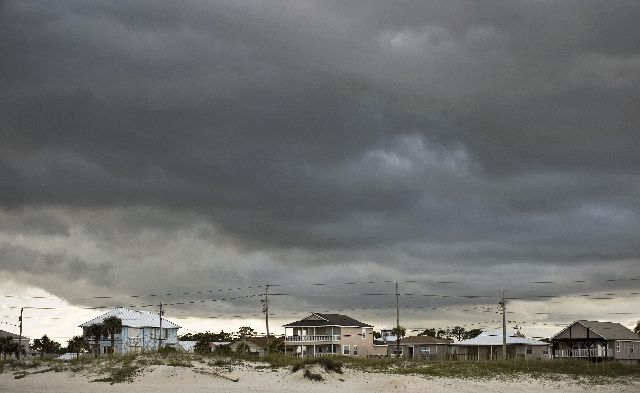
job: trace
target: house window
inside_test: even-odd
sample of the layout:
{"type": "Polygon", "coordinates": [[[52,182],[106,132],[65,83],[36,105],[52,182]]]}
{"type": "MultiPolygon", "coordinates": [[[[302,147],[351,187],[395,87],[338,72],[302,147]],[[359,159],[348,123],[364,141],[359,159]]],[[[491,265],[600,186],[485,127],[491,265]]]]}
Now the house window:
{"type": "Polygon", "coordinates": [[[532,346],[527,346],[526,349],[526,353],[527,355],[531,355],[532,353],[532,346]]]}
{"type": "Polygon", "coordinates": [[[356,356],[357,356],[358,352],[358,348],[357,345],[354,345],[353,350],[353,355],[356,356]]]}
{"type": "Polygon", "coordinates": [[[421,345],[420,348],[420,353],[425,356],[430,354],[430,347],[427,345],[421,345]]]}
{"type": "Polygon", "coordinates": [[[630,342],[630,353],[634,353],[634,342],[630,342]]]}
{"type": "Polygon", "coordinates": [[[543,350],[543,354],[545,355],[549,354],[549,349],[548,347],[544,347],[543,350]]]}
{"type": "Polygon", "coordinates": [[[618,341],[616,341],[616,352],[620,352],[620,342],[618,341]]]}
{"type": "Polygon", "coordinates": [[[399,352],[398,349],[395,345],[392,350],[392,354],[397,357],[398,356],[402,356],[403,354],[403,347],[400,347],[399,352]]]}
{"type": "Polygon", "coordinates": [[[366,328],[362,328],[362,338],[365,339],[366,339],[367,335],[366,330],[366,328]]]}
{"type": "Polygon", "coordinates": [[[346,355],[350,355],[350,346],[348,345],[344,345],[343,348],[343,354],[346,355]]]}

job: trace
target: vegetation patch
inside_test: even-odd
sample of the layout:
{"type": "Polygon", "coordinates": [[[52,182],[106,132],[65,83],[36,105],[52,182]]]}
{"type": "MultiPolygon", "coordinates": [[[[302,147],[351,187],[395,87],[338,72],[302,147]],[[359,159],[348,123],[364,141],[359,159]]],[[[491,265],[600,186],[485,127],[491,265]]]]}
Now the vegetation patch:
{"type": "Polygon", "coordinates": [[[308,369],[305,369],[303,375],[303,377],[313,381],[321,381],[325,379],[320,374],[312,372],[308,369]]]}
{"type": "Polygon", "coordinates": [[[95,379],[89,382],[109,382],[110,384],[121,383],[125,382],[129,383],[133,382],[140,369],[137,365],[126,364],[128,365],[122,365],[122,367],[115,367],[108,369],[108,377],[99,378],[95,379]]]}

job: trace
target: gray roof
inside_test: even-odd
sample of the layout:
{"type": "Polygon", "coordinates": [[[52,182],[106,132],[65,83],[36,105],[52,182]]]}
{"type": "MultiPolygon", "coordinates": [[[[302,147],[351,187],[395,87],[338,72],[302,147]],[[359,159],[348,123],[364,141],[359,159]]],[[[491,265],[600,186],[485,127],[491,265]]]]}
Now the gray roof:
{"type": "MultiPolygon", "coordinates": [[[[0,337],[10,337],[15,340],[19,340],[20,338],[21,337],[17,334],[16,334],[2,330],[0,330],[0,337]]],[[[25,340],[29,340],[27,337],[23,336],[22,335],[22,339],[25,340]]]]}
{"type": "Polygon", "coordinates": [[[359,321],[345,315],[339,314],[333,314],[313,313],[304,319],[283,325],[286,327],[293,327],[300,326],[298,327],[317,326],[333,326],[356,327],[373,327],[373,326],[359,321]],[[312,316],[315,316],[321,319],[306,319],[312,316]]]}
{"type": "MultiPolygon", "coordinates": [[[[474,338],[463,340],[453,344],[453,345],[466,346],[498,346],[503,344],[503,338],[502,331],[486,331],[474,338]]],[[[519,345],[542,346],[548,346],[549,343],[544,342],[524,337],[524,336],[512,332],[507,334],[506,341],[506,345],[519,345]]]]}
{"type": "Polygon", "coordinates": [[[577,323],[582,325],[607,340],[640,340],[640,336],[637,335],[632,331],[619,323],[582,320],[577,320],[568,326],[560,332],[553,336],[554,338],[567,329],[577,323]]]}
{"type": "MultiPolygon", "coordinates": [[[[159,314],[147,311],[137,311],[122,307],[118,307],[110,311],[80,325],[80,327],[88,327],[94,324],[100,324],[107,318],[111,316],[115,316],[121,319],[123,326],[136,328],[149,327],[153,327],[158,328],[160,323],[159,314]]],[[[178,325],[162,317],[162,328],[181,328],[178,325]]]]}

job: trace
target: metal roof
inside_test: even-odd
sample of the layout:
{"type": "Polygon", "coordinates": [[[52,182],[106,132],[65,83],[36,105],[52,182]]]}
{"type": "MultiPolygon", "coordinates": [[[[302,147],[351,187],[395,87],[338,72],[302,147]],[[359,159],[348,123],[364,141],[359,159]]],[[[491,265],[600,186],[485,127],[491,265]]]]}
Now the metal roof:
{"type": "MultiPolygon", "coordinates": [[[[88,327],[94,324],[101,324],[107,317],[115,316],[121,319],[123,326],[136,328],[149,327],[153,327],[157,328],[160,327],[160,323],[159,314],[147,311],[137,311],[122,307],[118,307],[89,321],[83,323],[78,327],[88,327]]],[[[181,328],[178,325],[162,317],[162,328],[181,328]]]]}
{"type": "Polygon", "coordinates": [[[373,326],[359,321],[345,315],[339,314],[312,313],[312,314],[301,320],[283,325],[285,327],[293,327],[297,326],[301,327],[314,326],[332,326],[355,327],[373,327],[373,326]],[[321,319],[306,319],[313,316],[317,317],[321,319]]]}
{"type": "MultiPolygon", "coordinates": [[[[477,337],[453,343],[453,345],[468,346],[499,346],[503,344],[503,336],[501,331],[486,331],[488,332],[483,332],[477,337]]],[[[536,346],[547,346],[551,344],[544,342],[524,337],[521,335],[517,335],[513,331],[507,334],[506,341],[506,345],[519,345],[517,344],[536,346]]]]}
{"type": "Polygon", "coordinates": [[[582,320],[578,320],[569,325],[558,333],[552,337],[552,339],[568,329],[570,327],[578,323],[582,325],[607,340],[640,340],[640,336],[637,335],[632,331],[619,323],[582,320]]]}

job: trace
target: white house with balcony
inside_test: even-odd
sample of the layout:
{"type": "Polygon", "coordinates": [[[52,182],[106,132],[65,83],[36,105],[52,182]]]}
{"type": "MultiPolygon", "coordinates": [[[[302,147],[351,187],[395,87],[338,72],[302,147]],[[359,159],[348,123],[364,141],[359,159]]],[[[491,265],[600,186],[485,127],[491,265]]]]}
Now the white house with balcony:
{"type": "Polygon", "coordinates": [[[313,313],[304,319],[284,325],[285,331],[285,354],[301,357],[339,355],[365,357],[376,354],[376,350],[373,344],[373,326],[356,320],[346,315],[336,314],[313,313]]]}
{"type": "Polygon", "coordinates": [[[581,320],[577,320],[551,338],[554,358],[581,358],[593,360],[615,360],[625,363],[640,364],[640,337],[632,331],[619,323],[581,320]]]}
{"type": "MultiPolygon", "coordinates": [[[[180,326],[164,318],[160,318],[159,314],[147,311],[137,311],[122,307],[118,307],[89,321],[82,323],[79,327],[83,328],[83,334],[93,346],[93,337],[89,336],[88,330],[91,325],[100,324],[108,317],[115,316],[121,319],[123,327],[121,333],[115,335],[115,353],[124,353],[150,351],[156,350],[160,347],[176,347],[177,343],[177,332],[180,326]]],[[[107,354],[111,345],[110,336],[105,336],[99,341],[100,347],[100,354],[107,354]]]]}

